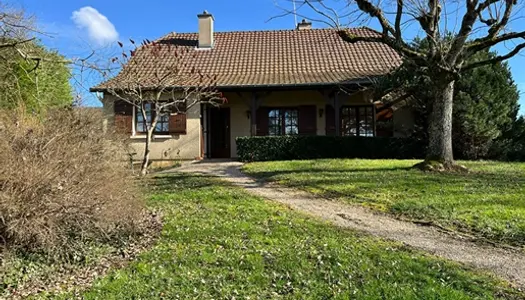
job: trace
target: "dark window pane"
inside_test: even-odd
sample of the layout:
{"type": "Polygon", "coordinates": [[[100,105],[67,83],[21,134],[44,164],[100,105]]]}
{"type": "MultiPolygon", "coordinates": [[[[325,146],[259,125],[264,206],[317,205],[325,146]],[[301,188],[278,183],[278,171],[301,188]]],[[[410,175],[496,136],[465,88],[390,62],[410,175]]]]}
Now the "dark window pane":
{"type": "Polygon", "coordinates": [[[373,107],[369,106],[362,106],[360,107],[343,107],[341,110],[341,134],[345,136],[374,136],[373,119],[374,118],[373,111],[373,107]]]}
{"type": "Polygon", "coordinates": [[[268,112],[269,122],[269,135],[287,135],[298,134],[298,113],[297,109],[272,109],[268,112]]]}
{"type": "MultiPolygon", "coordinates": [[[[143,133],[147,131],[148,127],[150,127],[155,113],[153,109],[154,105],[151,103],[144,104],[146,119],[145,121],[142,114],[142,110],[140,107],[136,109],[135,120],[136,128],[136,132],[143,133]]],[[[161,116],[160,115],[158,119],[155,128],[155,133],[165,133],[169,132],[169,112],[163,112],[161,116]]]]}
{"type": "Polygon", "coordinates": [[[281,135],[282,130],[281,127],[282,126],[281,121],[281,114],[280,110],[277,109],[273,109],[269,111],[269,135],[281,135]]]}
{"type": "Polygon", "coordinates": [[[288,135],[294,135],[298,134],[298,130],[297,126],[292,126],[290,127],[286,127],[286,131],[285,134],[288,135]]]}
{"type": "Polygon", "coordinates": [[[295,108],[291,110],[286,110],[284,115],[285,119],[284,118],[285,126],[285,130],[284,134],[287,135],[293,135],[298,134],[298,112],[295,108]]]}
{"type": "Polygon", "coordinates": [[[144,105],[146,117],[145,121],[143,115],[142,110],[139,106],[136,110],[135,123],[136,121],[136,131],[140,133],[146,132],[147,130],[147,126],[149,127],[151,124],[151,105],[152,104],[148,103],[144,105]]]}
{"type": "Polygon", "coordinates": [[[357,130],[356,107],[344,107],[342,108],[341,117],[341,134],[344,136],[354,136],[357,134],[357,130]]]}

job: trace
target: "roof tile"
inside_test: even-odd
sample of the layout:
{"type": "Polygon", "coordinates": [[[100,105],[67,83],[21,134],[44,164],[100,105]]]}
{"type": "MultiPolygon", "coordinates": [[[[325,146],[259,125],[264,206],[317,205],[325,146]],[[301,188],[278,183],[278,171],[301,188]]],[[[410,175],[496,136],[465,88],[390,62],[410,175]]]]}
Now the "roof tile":
{"type": "MultiPolygon", "coordinates": [[[[197,50],[198,33],[170,33],[155,42],[160,45],[163,55],[159,56],[168,64],[177,59],[167,48],[175,46],[186,48],[190,54],[183,57],[187,72],[194,68],[205,74],[217,76],[216,84],[220,87],[233,86],[245,86],[319,84],[343,83],[386,74],[401,63],[401,59],[395,51],[383,44],[367,42],[349,43],[342,40],[334,29],[311,29],[303,30],[255,31],[221,32],[215,33],[215,46],[209,50],[197,50]]],[[[136,50],[135,57],[143,57],[144,59],[136,72],[146,81],[154,77],[155,56],[149,55],[147,46],[136,50]]],[[[364,36],[375,36],[377,32],[365,27],[348,29],[355,35],[364,36]]],[[[173,86],[190,86],[196,83],[184,79],[184,73],[181,78],[172,78],[171,82],[173,86]]],[[[118,80],[118,77],[99,85],[93,90],[100,89],[113,88],[118,80]]]]}

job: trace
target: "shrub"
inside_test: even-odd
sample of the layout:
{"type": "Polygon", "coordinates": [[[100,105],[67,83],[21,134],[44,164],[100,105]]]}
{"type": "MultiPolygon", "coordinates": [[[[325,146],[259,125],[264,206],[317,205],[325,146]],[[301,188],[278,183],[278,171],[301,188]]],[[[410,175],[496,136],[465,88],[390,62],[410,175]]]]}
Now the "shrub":
{"type": "Polygon", "coordinates": [[[240,137],[236,139],[238,156],[243,161],[258,161],[281,160],[304,159],[331,158],[355,158],[384,159],[392,158],[399,159],[420,158],[424,157],[424,146],[418,141],[412,139],[379,137],[349,137],[327,136],[266,136],[264,137],[240,137]]]}
{"type": "Polygon", "coordinates": [[[128,236],[139,229],[143,213],[143,204],[134,186],[134,181],[126,165],[124,140],[102,131],[102,119],[95,113],[88,110],[69,110],[52,111],[43,116],[30,116],[11,111],[0,111],[0,244],[9,249],[67,255],[75,248],[87,243],[100,241],[105,242],[113,240],[119,236],[128,236]]]}

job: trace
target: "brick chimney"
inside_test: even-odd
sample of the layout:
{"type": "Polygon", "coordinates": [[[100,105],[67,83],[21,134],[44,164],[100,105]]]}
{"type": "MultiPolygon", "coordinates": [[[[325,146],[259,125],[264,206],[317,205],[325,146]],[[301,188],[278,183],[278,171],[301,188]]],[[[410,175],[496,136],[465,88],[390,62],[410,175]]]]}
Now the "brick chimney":
{"type": "Polygon", "coordinates": [[[297,25],[297,30],[307,30],[312,28],[312,23],[307,21],[308,20],[304,19],[297,25]]]}
{"type": "Polygon", "coordinates": [[[207,48],[212,48],[214,44],[214,19],[212,15],[205,10],[203,13],[198,15],[199,24],[198,41],[198,47],[206,49],[207,48]]]}

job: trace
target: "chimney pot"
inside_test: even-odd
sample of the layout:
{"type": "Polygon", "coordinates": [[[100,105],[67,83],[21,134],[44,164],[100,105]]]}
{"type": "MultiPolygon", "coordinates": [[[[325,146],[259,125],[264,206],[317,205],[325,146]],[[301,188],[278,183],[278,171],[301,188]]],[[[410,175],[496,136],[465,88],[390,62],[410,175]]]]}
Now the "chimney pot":
{"type": "Polygon", "coordinates": [[[212,48],[214,43],[214,20],[213,15],[206,10],[204,10],[203,13],[198,15],[199,28],[198,37],[198,47],[206,49],[207,48],[212,48]]]}
{"type": "Polygon", "coordinates": [[[312,27],[312,23],[307,21],[308,20],[304,19],[297,25],[297,30],[304,30],[311,29],[312,27]]]}

